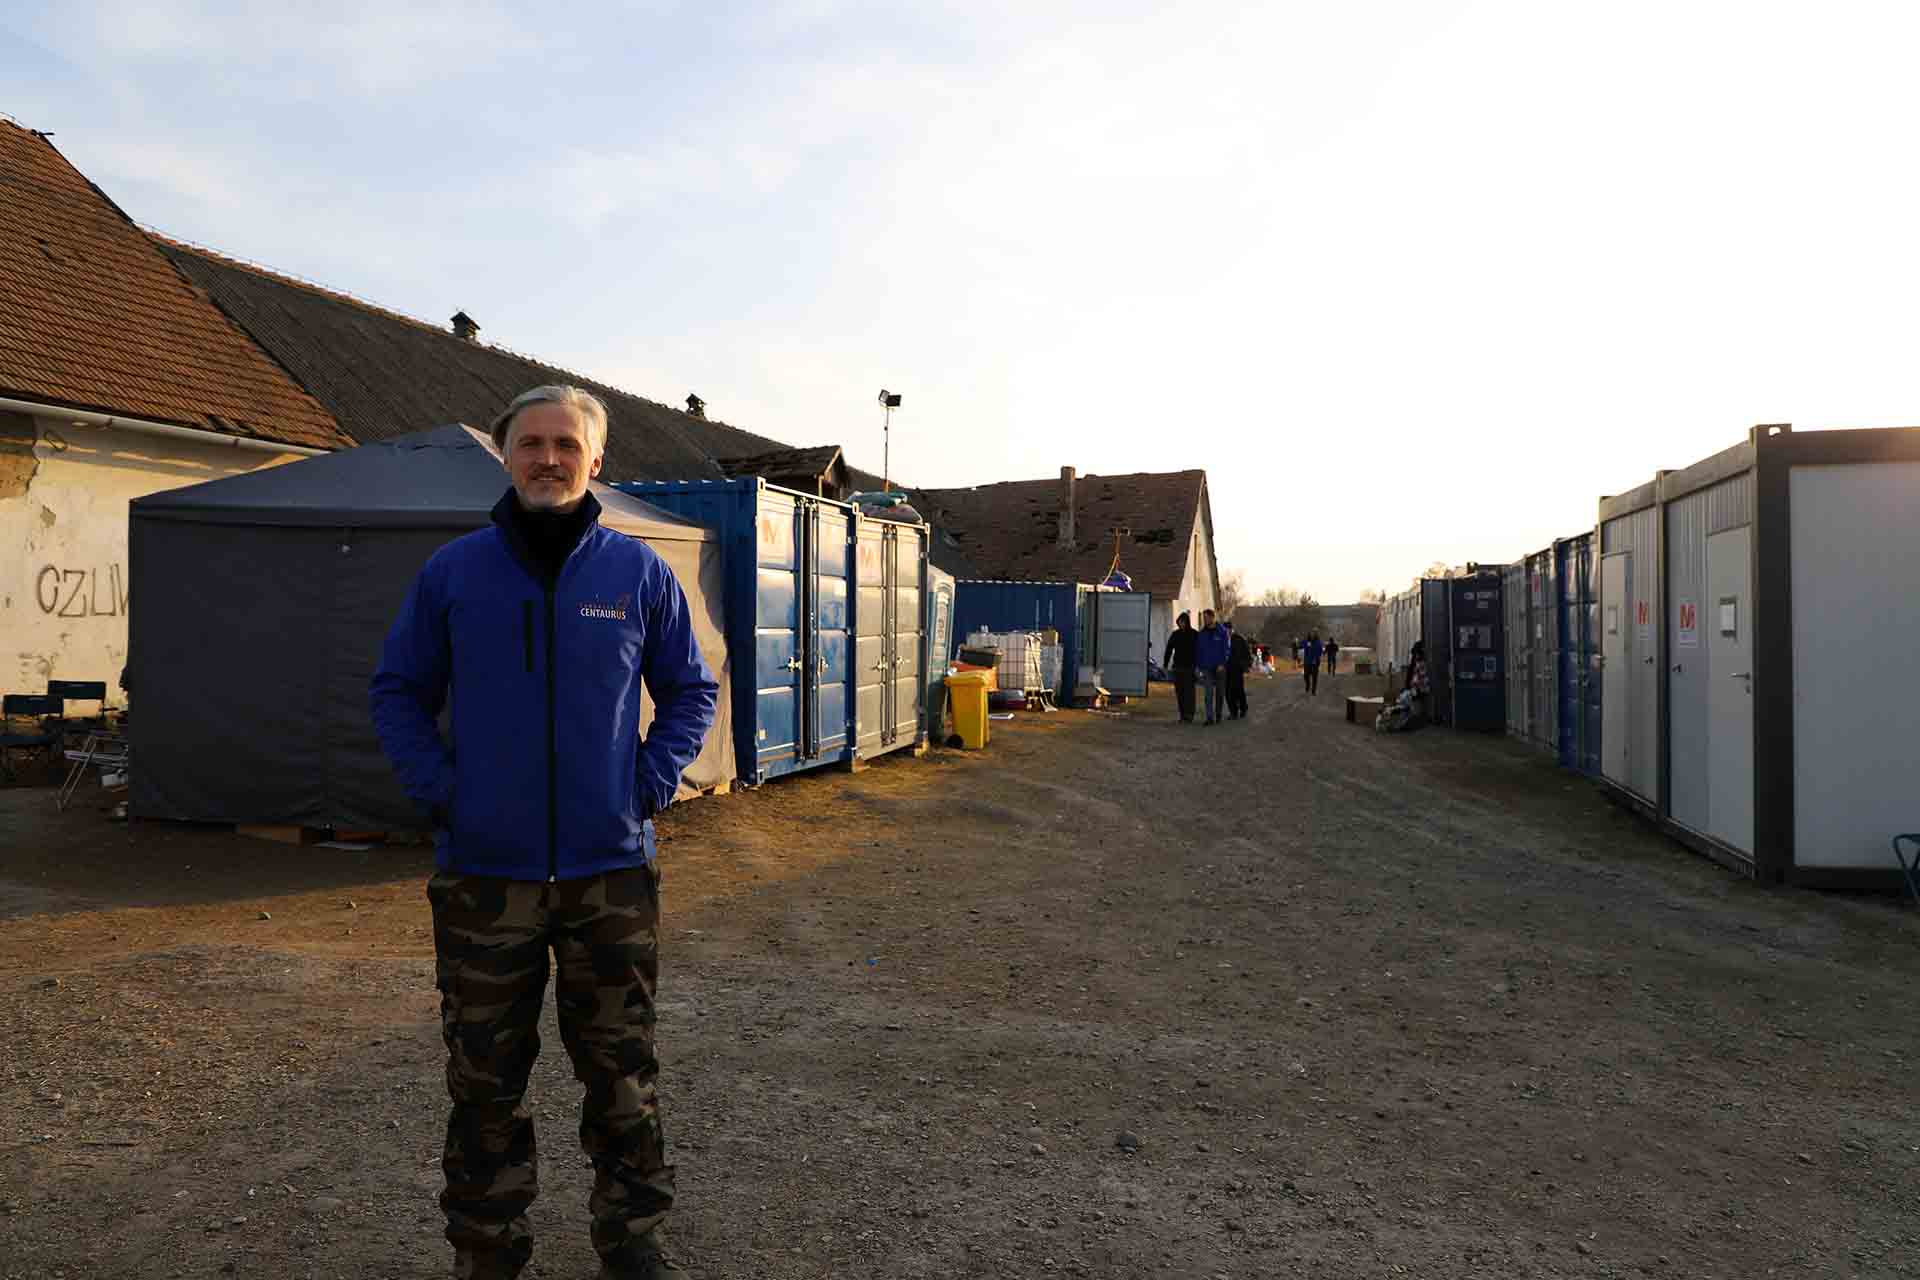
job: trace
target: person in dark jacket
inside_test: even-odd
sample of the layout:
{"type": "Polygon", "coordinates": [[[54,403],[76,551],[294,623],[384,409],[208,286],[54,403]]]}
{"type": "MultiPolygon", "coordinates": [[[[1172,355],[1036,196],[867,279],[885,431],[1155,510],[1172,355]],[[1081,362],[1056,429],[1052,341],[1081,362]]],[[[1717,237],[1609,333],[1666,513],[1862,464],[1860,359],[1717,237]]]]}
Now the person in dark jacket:
{"type": "Polygon", "coordinates": [[[1205,725],[1218,724],[1225,713],[1224,674],[1229,655],[1230,643],[1225,629],[1216,622],[1214,610],[1202,611],[1201,626],[1196,639],[1196,666],[1197,676],[1204,690],[1205,725]]]}
{"type": "Polygon", "coordinates": [[[1326,640],[1324,649],[1327,673],[1331,676],[1337,673],[1337,658],[1340,647],[1336,638],[1331,635],[1326,640]]]}
{"type": "Polygon", "coordinates": [[[576,387],[542,386],[515,398],[492,427],[512,479],[487,528],[447,543],[423,567],[390,630],[371,687],[372,719],[400,781],[434,826],[436,872],[429,882],[451,1105],[440,1200],[459,1278],[501,1280],[518,1275],[533,1251],[527,1211],[537,1190],[534,1132],[524,1095],[539,1045],[537,1029],[552,955],[559,1031],[585,1092],[579,1136],[596,1171],[591,1234],[605,1277],[630,1278],[685,1274],[666,1258],[657,1230],[674,1201],[674,1179],[660,1124],[654,1037],[659,891],[652,817],[668,805],[714,718],[718,688],[698,649],[684,593],[663,561],[642,542],[598,525],[599,504],[587,487],[602,463],[608,421],[601,401],[576,387]],[[638,729],[643,684],[656,710],[645,739],[638,729]],[[436,724],[450,702],[450,742],[436,724]]]}
{"type": "Polygon", "coordinates": [[[1303,645],[1302,654],[1302,669],[1306,692],[1311,695],[1317,695],[1317,688],[1320,663],[1323,651],[1323,645],[1316,632],[1310,632],[1303,645]]]}
{"type": "Polygon", "coordinates": [[[1168,637],[1162,664],[1168,671],[1174,684],[1179,717],[1183,723],[1192,723],[1195,711],[1195,646],[1198,633],[1192,628],[1189,613],[1183,611],[1176,620],[1176,628],[1168,637]]]}
{"type": "Polygon", "coordinates": [[[1248,711],[1246,688],[1246,675],[1253,665],[1253,651],[1245,637],[1235,630],[1230,620],[1222,624],[1229,634],[1229,656],[1225,671],[1225,692],[1228,718],[1235,719],[1245,718],[1248,711]]]}

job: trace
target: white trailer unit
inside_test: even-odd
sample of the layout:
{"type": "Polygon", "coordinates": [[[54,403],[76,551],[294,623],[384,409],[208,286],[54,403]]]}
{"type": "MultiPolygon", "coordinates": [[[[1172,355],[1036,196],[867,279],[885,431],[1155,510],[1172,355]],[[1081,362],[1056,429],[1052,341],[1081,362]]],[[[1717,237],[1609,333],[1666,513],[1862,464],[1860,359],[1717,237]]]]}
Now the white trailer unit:
{"type": "Polygon", "coordinates": [[[1742,444],[1600,504],[1603,682],[1602,778],[1622,797],[1688,844],[1764,881],[1847,887],[1899,884],[1891,836],[1920,828],[1920,806],[1913,797],[1914,725],[1920,723],[1920,686],[1904,676],[1920,621],[1920,428],[1803,432],[1763,425],[1742,444]]]}

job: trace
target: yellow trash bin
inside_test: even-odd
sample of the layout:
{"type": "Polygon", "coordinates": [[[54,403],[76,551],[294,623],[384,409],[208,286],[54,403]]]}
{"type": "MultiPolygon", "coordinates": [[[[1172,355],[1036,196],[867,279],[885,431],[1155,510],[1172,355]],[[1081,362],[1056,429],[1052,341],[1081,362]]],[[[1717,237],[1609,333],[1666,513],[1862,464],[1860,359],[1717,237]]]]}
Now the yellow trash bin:
{"type": "Polygon", "coordinates": [[[966,749],[981,749],[987,745],[989,733],[988,706],[988,691],[993,674],[985,671],[963,671],[947,675],[946,680],[956,730],[966,749]]]}

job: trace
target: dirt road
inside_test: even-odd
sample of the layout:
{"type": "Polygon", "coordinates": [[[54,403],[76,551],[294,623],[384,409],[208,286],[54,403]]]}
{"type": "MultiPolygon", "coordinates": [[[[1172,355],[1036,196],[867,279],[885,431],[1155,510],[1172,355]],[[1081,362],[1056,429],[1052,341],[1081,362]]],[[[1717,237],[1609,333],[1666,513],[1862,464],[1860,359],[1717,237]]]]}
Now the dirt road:
{"type": "MultiPolygon", "coordinates": [[[[1179,726],[1164,695],[1119,716],[1061,713],[1000,726],[990,752],[885,762],[862,776],[811,776],[675,810],[667,829],[661,1042],[668,1128],[681,1171],[677,1245],[705,1277],[1920,1275],[1920,1070],[1916,1070],[1920,917],[1890,900],[1756,889],[1648,832],[1577,780],[1512,744],[1431,731],[1386,739],[1340,720],[1341,677],[1307,700],[1293,680],[1255,681],[1251,723],[1179,726]]],[[[209,831],[53,814],[50,792],[0,791],[0,1036],[0,1277],[428,1277],[448,1274],[434,1201],[443,1101],[421,850],[298,850],[209,831]]],[[[578,1093],[552,1033],[532,1087],[545,1152],[534,1277],[591,1277],[584,1204],[591,1176],[571,1138],[578,1093]]]]}

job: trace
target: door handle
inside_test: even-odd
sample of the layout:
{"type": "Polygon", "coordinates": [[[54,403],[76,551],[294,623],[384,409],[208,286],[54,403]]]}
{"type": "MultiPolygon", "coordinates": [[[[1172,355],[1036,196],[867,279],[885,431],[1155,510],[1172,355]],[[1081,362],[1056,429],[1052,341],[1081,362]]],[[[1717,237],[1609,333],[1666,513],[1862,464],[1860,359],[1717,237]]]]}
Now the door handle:
{"type": "Polygon", "coordinates": [[[797,656],[789,659],[786,665],[786,669],[793,672],[797,672],[801,670],[803,665],[801,661],[797,656]]]}
{"type": "Polygon", "coordinates": [[[1679,673],[1683,672],[1683,664],[1676,663],[1671,670],[1675,673],[1679,673]]]}
{"type": "Polygon", "coordinates": [[[1743,672],[1729,673],[1729,678],[1751,679],[1752,673],[1744,671],[1743,672]]]}

